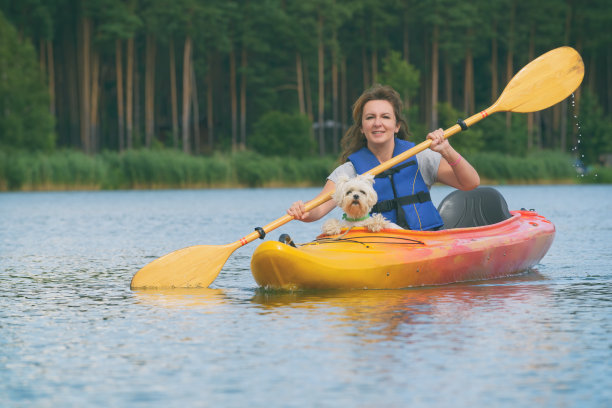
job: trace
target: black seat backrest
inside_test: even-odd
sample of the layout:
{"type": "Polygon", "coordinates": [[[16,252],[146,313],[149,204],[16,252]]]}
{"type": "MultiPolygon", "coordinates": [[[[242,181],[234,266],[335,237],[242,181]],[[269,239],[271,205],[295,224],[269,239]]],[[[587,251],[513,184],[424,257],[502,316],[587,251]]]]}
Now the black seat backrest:
{"type": "Polygon", "coordinates": [[[444,222],[444,229],[472,227],[488,225],[500,222],[511,217],[507,204],[503,196],[496,189],[489,187],[479,187],[470,191],[464,191],[458,190],[451,193],[443,199],[438,208],[438,210],[444,222]]]}

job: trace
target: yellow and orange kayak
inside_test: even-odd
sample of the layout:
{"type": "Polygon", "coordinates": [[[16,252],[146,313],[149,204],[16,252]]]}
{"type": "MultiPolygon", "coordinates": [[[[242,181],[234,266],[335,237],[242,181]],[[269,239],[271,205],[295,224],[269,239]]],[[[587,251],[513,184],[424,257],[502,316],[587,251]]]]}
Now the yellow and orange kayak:
{"type": "Polygon", "coordinates": [[[537,264],[544,256],[554,240],[555,226],[548,220],[534,211],[512,211],[510,218],[491,225],[435,231],[419,231],[388,229],[374,234],[362,228],[357,228],[332,236],[321,236],[311,242],[294,247],[278,241],[266,241],[257,248],[252,256],[251,269],[256,282],[263,287],[289,289],[394,289],[430,285],[439,285],[465,281],[493,279],[522,273],[537,264]]]}

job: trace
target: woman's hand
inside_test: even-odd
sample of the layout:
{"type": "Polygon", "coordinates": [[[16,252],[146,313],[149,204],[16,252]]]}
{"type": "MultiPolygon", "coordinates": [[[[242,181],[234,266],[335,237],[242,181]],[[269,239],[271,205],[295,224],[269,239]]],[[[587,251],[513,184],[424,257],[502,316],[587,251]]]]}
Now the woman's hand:
{"type": "Polygon", "coordinates": [[[480,177],[476,171],[450,144],[444,137],[444,133],[442,129],[438,129],[428,134],[427,138],[431,140],[430,149],[441,154],[443,158],[440,162],[437,175],[437,180],[443,183],[461,190],[470,190],[476,188],[480,183],[480,177]]]}
{"type": "Polygon", "coordinates": [[[287,214],[293,217],[294,219],[302,221],[307,218],[308,214],[308,212],[306,212],[305,206],[303,201],[298,201],[293,203],[289,209],[287,210],[287,214]]]}
{"type": "MultiPolygon", "coordinates": [[[[331,211],[335,207],[335,203],[333,199],[327,199],[329,200],[311,209],[311,211],[306,211],[305,205],[303,201],[295,201],[287,211],[287,214],[293,217],[294,219],[305,222],[312,222],[320,219],[331,211]]],[[[316,197],[326,196],[331,195],[335,188],[335,183],[328,179],[321,193],[316,197]]]]}
{"type": "Polygon", "coordinates": [[[432,142],[430,146],[430,149],[441,154],[446,158],[450,153],[451,146],[447,139],[444,138],[444,132],[441,128],[431,132],[427,135],[427,139],[430,139],[432,142]]]}

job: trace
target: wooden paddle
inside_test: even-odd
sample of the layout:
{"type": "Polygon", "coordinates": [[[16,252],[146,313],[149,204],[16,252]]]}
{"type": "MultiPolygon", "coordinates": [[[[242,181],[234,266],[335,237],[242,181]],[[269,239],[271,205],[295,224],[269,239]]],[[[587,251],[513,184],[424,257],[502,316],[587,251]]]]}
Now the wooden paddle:
{"type": "MultiPolygon", "coordinates": [[[[581,57],[572,47],[560,47],[540,56],[521,69],[510,81],[497,101],[489,108],[464,120],[444,131],[444,137],[447,138],[469,127],[495,112],[535,112],[549,107],[568,97],[581,83],[584,75],[584,67],[581,57]]],[[[183,287],[208,287],[216,278],[230,255],[237,249],[292,220],[292,216],[286,215],[260,228],[261,232],[255,231],[232,243],[224,245],[198,245],[178,250],[154,260],[136,273],[131,282],[131,289],[147,288],[152,289],[183,287]]],[[[368,174],[376,175],[400,163],[429,147],[432,141],[427,140],[370,170],[368,174]]],[[[305,207],[308,212],[331,199],[332,191],[307,202],[305,207]]]]}

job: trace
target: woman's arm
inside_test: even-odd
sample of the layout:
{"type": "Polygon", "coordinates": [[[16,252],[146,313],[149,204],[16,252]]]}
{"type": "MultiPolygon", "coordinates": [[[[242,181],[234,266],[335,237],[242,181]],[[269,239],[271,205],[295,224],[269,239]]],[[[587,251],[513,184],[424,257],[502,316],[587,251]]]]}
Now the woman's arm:
{"type": "MultiPolygon", "coordinates": [[[[293,216],[297,220],[305,222],[312,222],[320,219],[331,211],[336,205],[335,200],[331,199],[308,212],[305,209],[305,205],[303,201],[298,201],[292,204],[292,206],[287,210],[287,214],[293,216]]],[[[335,190],[335,183],[328,179],[324,187],[317,197],[327,194],[335,190]]]]}
{"type": "Polygon", "coordinates": [[[443,155],[439,165],[437,176],[437,180],[440,182],[461,190],[471,190],[479,186],[480,182],[480,178],[478,174],[471,164],[457,152],[443,136],[443,130],[439,129],[428,134],[427,138],[432,140],[430,149],[443,155]]]}

